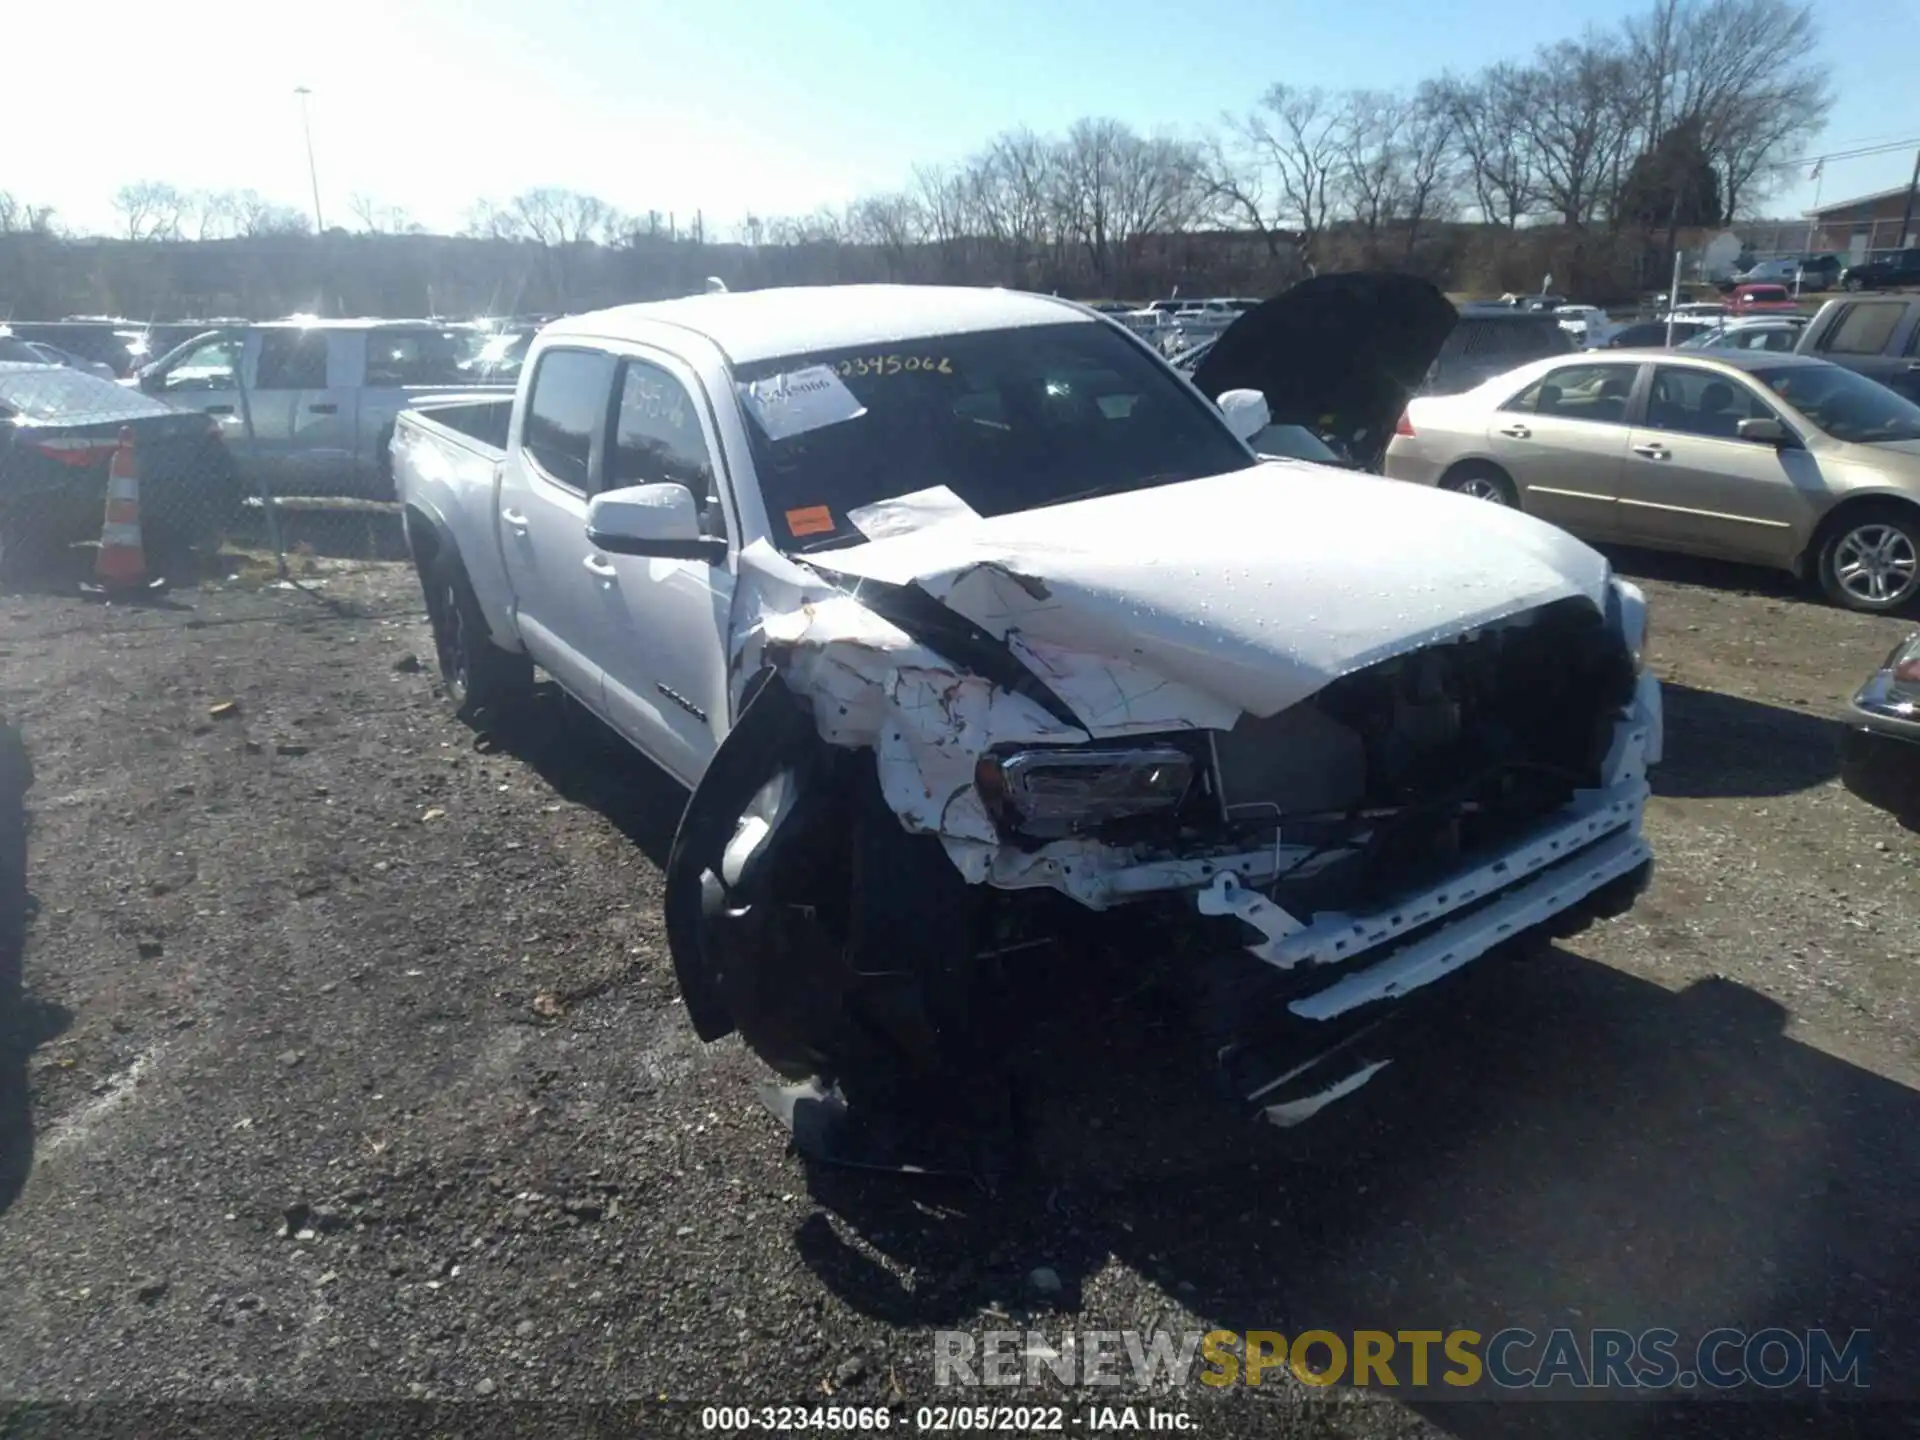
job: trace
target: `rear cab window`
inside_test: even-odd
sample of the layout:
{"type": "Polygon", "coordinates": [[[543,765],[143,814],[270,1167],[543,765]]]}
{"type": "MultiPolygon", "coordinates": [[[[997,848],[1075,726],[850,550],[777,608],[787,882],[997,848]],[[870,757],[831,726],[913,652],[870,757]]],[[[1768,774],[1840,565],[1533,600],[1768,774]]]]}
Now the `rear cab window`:
{"type": "Polygon", "coordinates": [[[1856,303],[1845,306],[1820,338],[1817,348],[1827,353],[1862,356],[1877,356],[1884,353],[1906,312],[1906,306],[1898,301],[1856,303]]]}
{"type": "Polygon", "coordinates": [[[618,361],[608,352],[571,348],[548,349],[538,361],[523,420],[522,448],[545,479],[583,495],[589,492],[598,453],[604,442],[618,361]]]}
{"type": "Polygon", "coordinates": [[[365,385],[372,389],[465,384],[471,376],[467,366],[485,340],[468,330],[421,327],[417,329],[381,328],[367,331],[365,385]]]}

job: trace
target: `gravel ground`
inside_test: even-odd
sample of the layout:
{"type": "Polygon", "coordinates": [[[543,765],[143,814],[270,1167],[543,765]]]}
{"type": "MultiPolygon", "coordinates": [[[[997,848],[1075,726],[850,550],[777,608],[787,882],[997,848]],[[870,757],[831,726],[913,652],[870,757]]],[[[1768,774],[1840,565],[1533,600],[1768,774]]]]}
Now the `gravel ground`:
{"type": "MultiPolygon", "coordinates": [[[[0,598],[0,713],[20,726],[33,762],[25,947],[0,932],[0,1399],[451,1400],[614,1399],[911,1405],[932,1396],[933,1329],[1385,1328],[1781,1325],[1872,1329],[1878,1394],[1918,1396],[1920,1042],[1911,971],[1920,952],[1920,840],[1838,787],[1829,714],[1905,628],[1832,611],[1754,573],[1621,556],[1654,597],[1654,663],[1668,684],[1669,752],[1649,821],[1660,869],[1638,910],[1528,962],[1493,958],[1463,975],[1418,1055],[1310,1133],[1248,1132],[1199,1092],[1194,1049],[1148,1006],[1107,1005],[1063,1028],[1039,1108],[1040,1172],[1003,1193],[804,1168],[752,1095],[762,1072],[736,1041],[701,1047],[683,1019],[661,934],[659,869],[680,802],[669,782],[543,705],[508,736],[482,736],[446,717],[416,660],[431,653],[410,572],[378,563],[326,575],[317,595],[233,587],[184,592],[173,609],[107,612],[47,594],[0,598]]],[[[1429,1395],[1405,1401],[1290,1384],[1159,1396],[1204,1435],[1668,1434],[1684,1413],[1745,1436],[1785,1417],[1744,1406],[1472,1406],[1429,1395]]],[[[1842,1433],[1829,1413],[1795,1433],[1842,1433]]]]}

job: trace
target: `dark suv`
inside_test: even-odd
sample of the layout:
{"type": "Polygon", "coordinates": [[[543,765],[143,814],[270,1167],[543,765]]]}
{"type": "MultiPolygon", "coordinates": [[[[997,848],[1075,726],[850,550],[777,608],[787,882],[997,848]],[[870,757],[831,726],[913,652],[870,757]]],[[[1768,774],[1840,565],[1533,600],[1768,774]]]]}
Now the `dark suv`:
{"type": "Polygon", "coordinates": [[[1462,393],[1499,374],[1535,360],[1572,352],[1577,348],[1554,314],[1507,308],[1462,307],[1455,324],[1428,371],[1422,393],[1439,395],[1462,393]]]}
{"type": "Polygon", "coordinates": [[[1920,248],[1909,248],[1891,252],[1858,265],[1849,266],[1840,273],[1840,287],[1848,291],[1920,285],[1920,248]]]}

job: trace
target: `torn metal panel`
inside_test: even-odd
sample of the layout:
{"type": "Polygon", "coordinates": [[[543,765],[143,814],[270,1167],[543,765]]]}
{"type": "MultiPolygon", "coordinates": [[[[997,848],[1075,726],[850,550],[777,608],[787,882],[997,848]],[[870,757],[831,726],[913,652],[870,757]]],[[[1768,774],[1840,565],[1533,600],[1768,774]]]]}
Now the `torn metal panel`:
{"type": "Polygon", "coordinates": [[[1605,559],[1564,532],[1503,506],[1466,507],[1445,493],[1308,465],[1287,469],[1256,465],[1240,472],[957,524],[941,524],[819,555],[810,563],[837,574],[919,586],[991,634],[1088,656],[1113,657],[1221,704],[1264,717],[1305,699],[1341,675],[1569,596],[1584,595],[1599,609],[1607,605],[1609,576],[1605,559]],[[1369,566],[1367,554],[1396,556],[1390,572],[1369,566]]]}

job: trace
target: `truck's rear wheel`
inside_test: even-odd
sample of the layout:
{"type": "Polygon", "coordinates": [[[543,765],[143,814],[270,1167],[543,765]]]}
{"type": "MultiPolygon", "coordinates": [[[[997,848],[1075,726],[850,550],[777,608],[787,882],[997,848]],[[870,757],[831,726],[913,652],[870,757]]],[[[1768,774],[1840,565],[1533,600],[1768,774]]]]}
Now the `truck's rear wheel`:
{"type": "Polygon", "coordinates": [[[447,703],[458,718],[469,719],[483,711],[499,709],[523,698],[532,687],[532,665],[526,656],[505,651],[492,642],[483,612],[457,556],[443,549],[422,572],[422,583],[435,644],[437,664],[447,703]]]}

